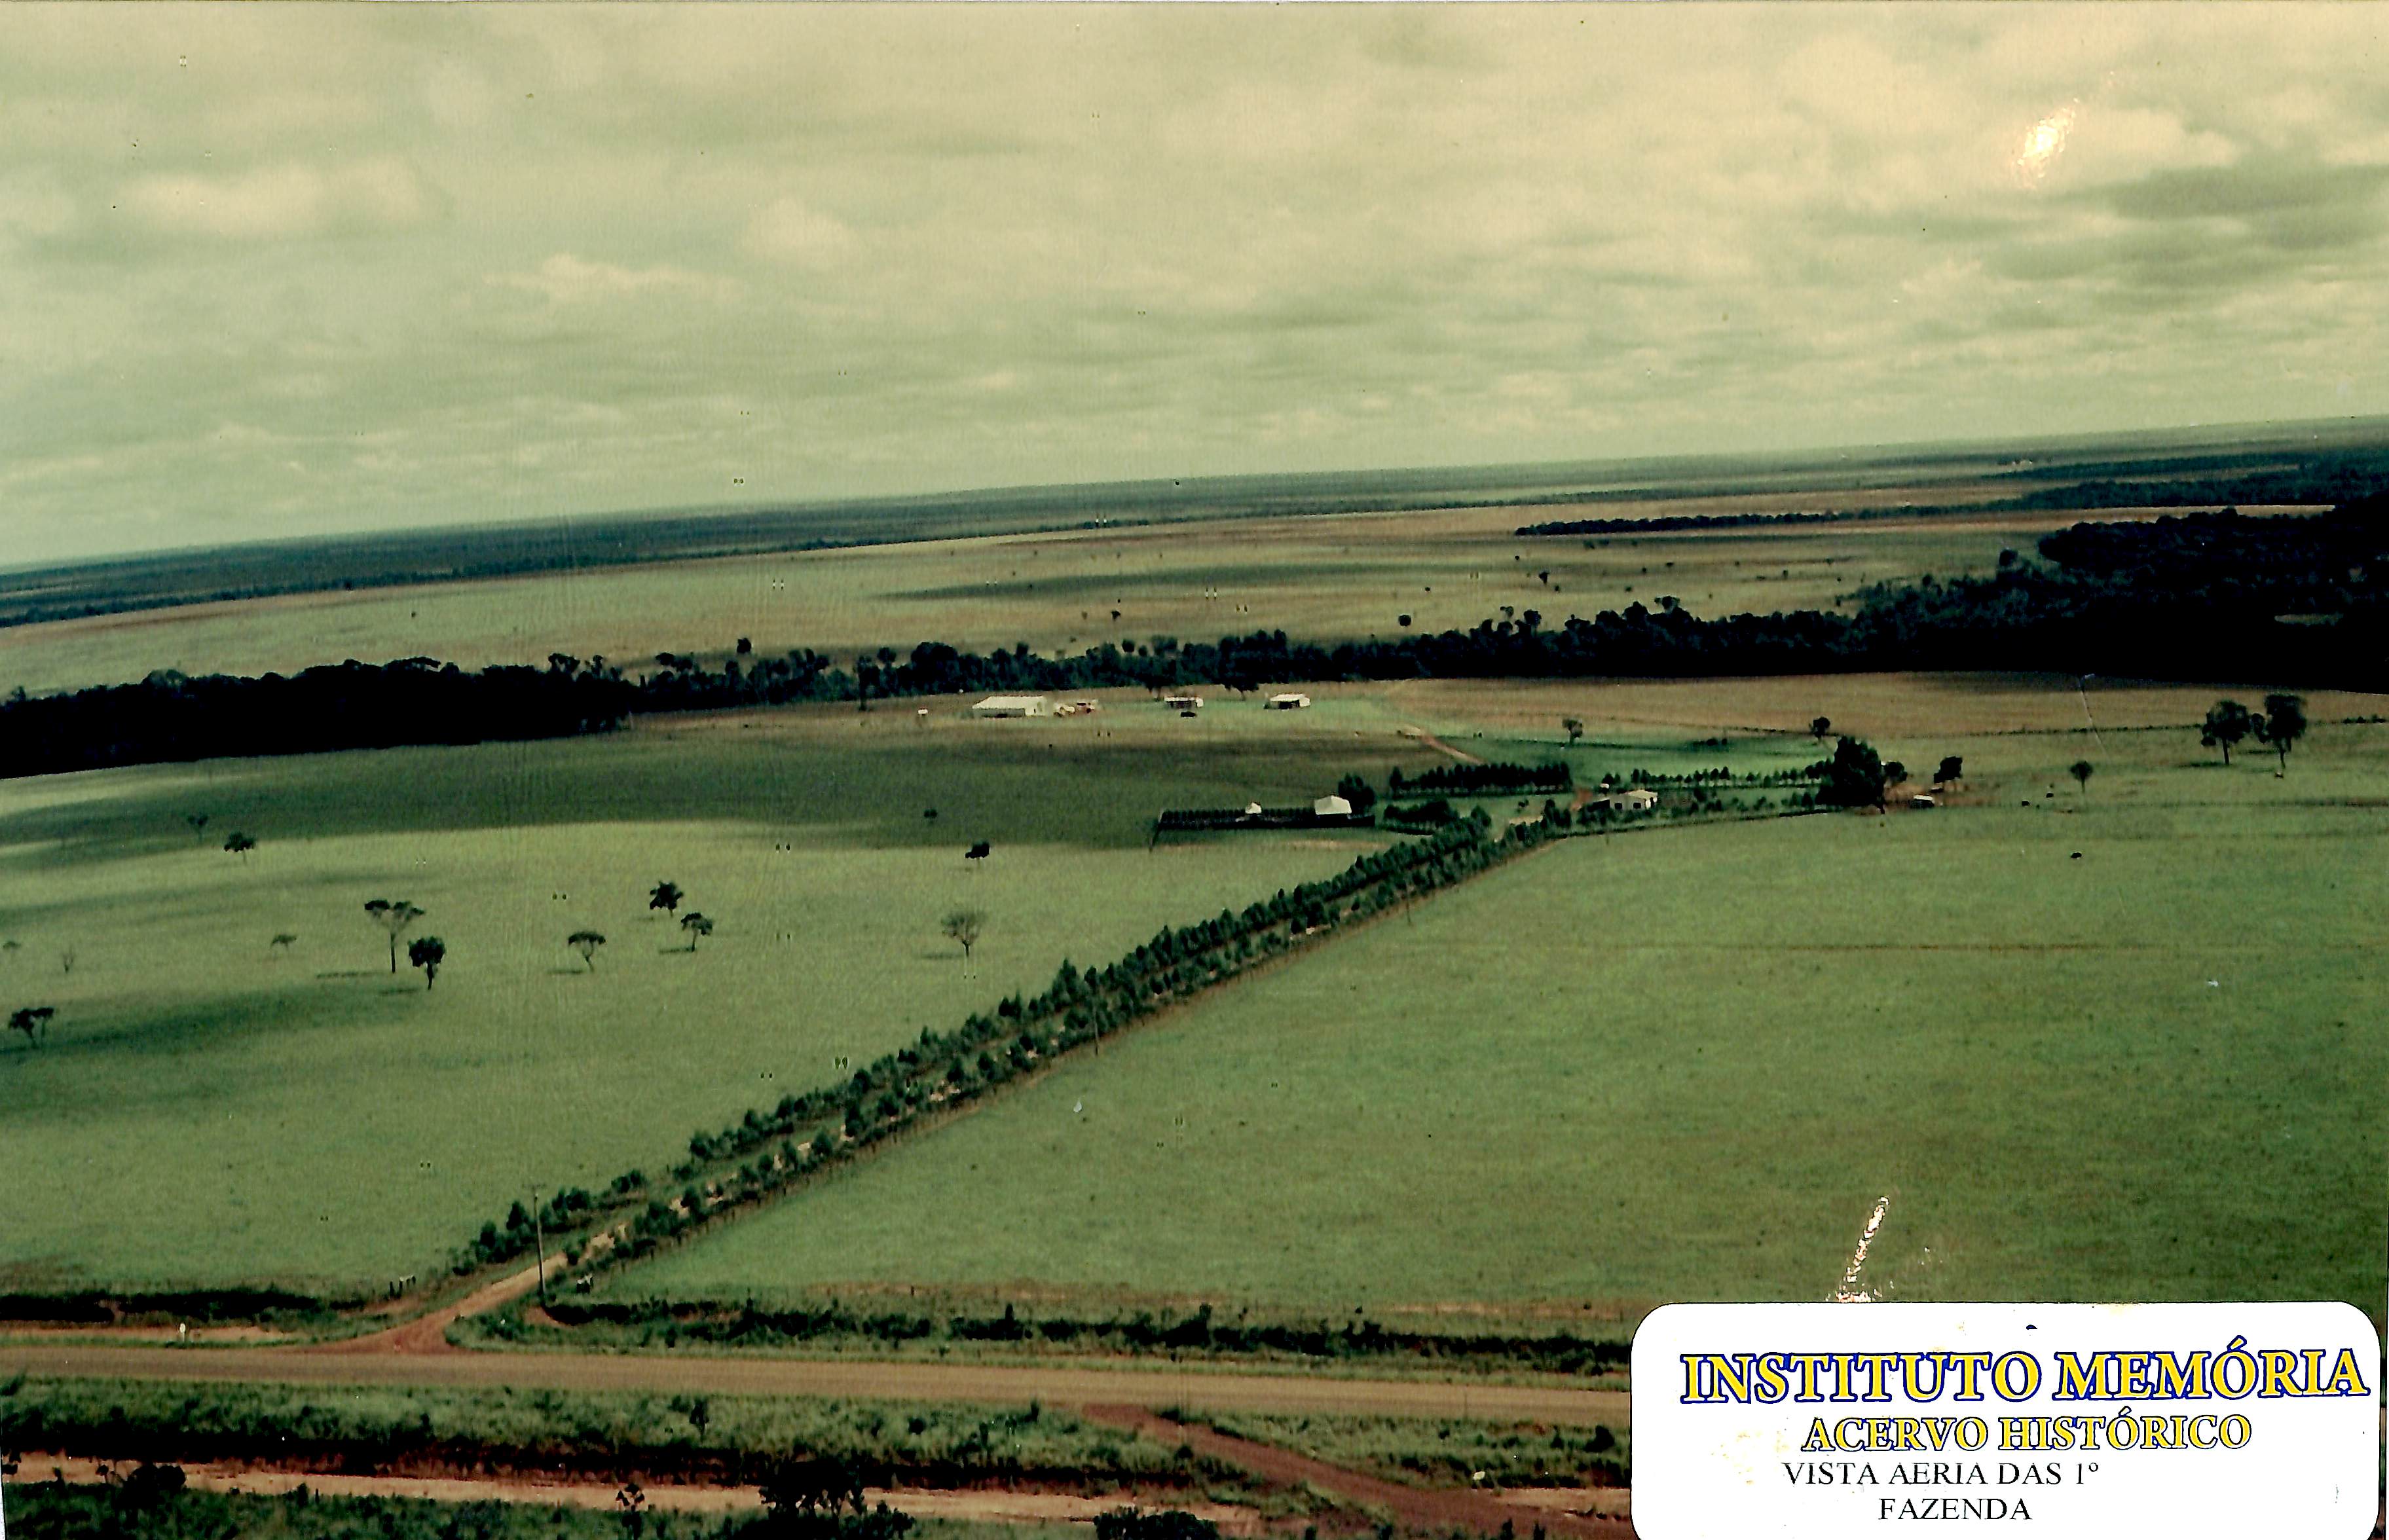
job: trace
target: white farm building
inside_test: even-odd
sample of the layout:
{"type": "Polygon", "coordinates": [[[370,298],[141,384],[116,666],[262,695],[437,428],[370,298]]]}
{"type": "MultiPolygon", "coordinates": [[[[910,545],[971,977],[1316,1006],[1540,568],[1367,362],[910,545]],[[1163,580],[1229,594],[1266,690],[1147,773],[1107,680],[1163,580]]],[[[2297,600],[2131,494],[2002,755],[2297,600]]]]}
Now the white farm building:
{"type": "Polygon", "coordinates": [[[1290,693],[1282,693],[1271,695],[1267,704],[1269,708],[1284,710],[1309,708],[1312,700],[1307,694],[1290,693]]]}
{"type": "Polygon", "coordinates": [[[1323,816],[1350,817],[1354,811],[1349,801],[1339,795],[1330,795],[1315,799],[1313,806],[1314,816],[1323,816]]]}
{"type": "Polygon", "coordinates": [[[1048,697],[1041,695],[1003,694],[987,697],[971,707],[971,714],[977,718],[1042,718],[1052,713],[1048,697]]]}

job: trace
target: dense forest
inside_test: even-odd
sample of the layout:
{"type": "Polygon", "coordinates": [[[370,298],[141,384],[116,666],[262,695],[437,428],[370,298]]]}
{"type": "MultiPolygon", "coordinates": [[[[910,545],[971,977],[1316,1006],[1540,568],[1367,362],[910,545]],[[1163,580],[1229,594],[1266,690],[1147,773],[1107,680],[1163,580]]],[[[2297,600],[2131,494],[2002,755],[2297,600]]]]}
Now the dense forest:
{"type": "Polygon", "coordinates": [[[2313,515],[2251,517],[2230,509],[2121,523],[2083,522],[2043,538],[2035,559],[2008,552],[1990,576],[1873,585],[1859,592],[1854,613],[1801,611],[1699,618],[1671,597],[1548,625],[1539,611],[1445,633],[1336,643],[1295,642],[1277,630],[1205,642],[1107,643],[1073,656],[1045,658],[1024,646],[980,655],[932,641],[842,662],[801,647],[774,657],[736,650],[717,662],[664,653],[634,676],[607,659],[552,655],[545,669],[505,666],[470,672],[419,657],[375,667],[351,661],[287,677],[189,679],[164,672],[134,684],[0,701],[0,775],[19,776],[151,761],[556,736],[607,730],[632,714],[832,700],[867,708],[887,698],[1005,691],[1064,692],[1210,682],[1248,694],[1274,682],[1449,677],[1683,677],[1919,668],[2050,670],[2155,678],[2280,681],[2371,690],[2389,682],[2389,498],[2373,497],[2313,515]]]}

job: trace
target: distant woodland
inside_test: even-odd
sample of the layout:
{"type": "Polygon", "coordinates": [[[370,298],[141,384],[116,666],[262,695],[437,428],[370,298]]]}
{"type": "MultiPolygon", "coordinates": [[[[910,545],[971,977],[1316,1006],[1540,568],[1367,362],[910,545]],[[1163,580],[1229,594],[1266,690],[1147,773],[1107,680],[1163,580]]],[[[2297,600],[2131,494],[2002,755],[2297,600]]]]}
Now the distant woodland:
{"type": "Polygon", "coordinates": [[[770,656],[736,650],[707,658],[665,653],[637,666],[554,654],[544,668],[516,666],[470,672],[427,658],[314,668],[292,676],[188,678],[164,671],[136,683],[0,701],[0,775],[19,776],[146,762],[557,736],[607,731],[632,715],[813,701],[871,706],[899,697],[1001,691],[1059,692],[1208,682],[1248,694],[1271,683],[1437,677],[1675,677],[1931,668],[2050,670],[2164,679],[2259,681],[2353,689],[2389,688],[2389,497],[2370,496],[2317,515],[2252,517],[2229,509],[2126,522],[2082,522],[2042,538],[2033,556],[2009,551],[1990,576],[1880,584],[1860,591],[1852,614],[1808,610],[1700,618],[1671,597],[1550,624],[1536,611],[1456,631],[1329,644],[1263,630],[1207,643],[1105,643],[1071,657],[1043,657],[1024,647],[979,655],[935,642],[845,659],[801,648],[770,656]]]}

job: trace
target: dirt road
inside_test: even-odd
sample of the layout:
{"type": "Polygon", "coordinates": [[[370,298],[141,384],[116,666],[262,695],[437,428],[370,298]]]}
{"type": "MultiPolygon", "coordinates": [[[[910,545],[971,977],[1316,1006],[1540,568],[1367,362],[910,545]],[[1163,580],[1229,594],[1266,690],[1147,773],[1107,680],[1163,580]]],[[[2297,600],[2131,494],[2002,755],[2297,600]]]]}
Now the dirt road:
{"type": "Polygon", "coordinates": [[[1134,1406],[1093,1405],[1082,1408],[1090,1418],[1132,1431],[1168,1445],[1185,1444],[1203,1454],[1231,1462],[1276,1485],[1294,1487],[1307,1483],[1347,1501],[1391,1513],[1402,1527],[1415,1531],[1490,1534],[1506,1522],[1542,1525],[1549,1533],[1591,1540],[1631,1540],[1632,1528],[1625,1521],[1570,1511],[1564,1508],[1543,1508],[1522,1515],[1520,1508],[1487,1492],[1429,1489],[1409,1486],[1314,1459],[1282,1448],[1171,1420],[1134,1406]]]}
{"type": "Polygon", "coordinates": [[[366,1342],[296,1349],[0,1343],[0,1379],[11,1375],[327,1385],[419,1385],[683,1394],[767,1394],[979,1403],[1207,1407],[1229,1410],[1483,1418],[1559,1424],[1628,1426],[1629,1397],[1621,1391],[1357,1379],[1119,1367],[918,1363],[531,1352],[406,1352],[374,1346],[366,1342]]]}

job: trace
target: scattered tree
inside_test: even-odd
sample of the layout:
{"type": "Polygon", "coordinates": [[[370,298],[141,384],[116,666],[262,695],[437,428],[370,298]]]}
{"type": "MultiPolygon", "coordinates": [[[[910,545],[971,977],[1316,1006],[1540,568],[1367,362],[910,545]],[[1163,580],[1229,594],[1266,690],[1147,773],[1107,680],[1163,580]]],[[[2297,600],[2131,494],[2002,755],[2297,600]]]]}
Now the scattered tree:
{"type": "Polygon", "coordinates": [[[584,966],[589,972],[594,973],[594,953],[606,944],[606,936],[593,930],[584,929],[572,933],[567,939],[568,947],[579,952],[584,960],[584,966]]]}
{"type": "Polygon", "coordinates": [[[223,847],[227,852],[240,856],[245,865],[248,853],[256,847],[256,841],[246,834],[236,831],[228,837],[223,847]]]}
{"type": "Polygon", "coordinates": [[[1846,736],[1840,739],[1819,795],[1820,801],[1828,806],[1848,808],[1883,806],[1886,773],[1879,754],[1862,740],[1846,736]]]}
{"type": "Polygon", "coordinates": [[[270,951],[279,954],[286,954],[298,938],[295,933],[278,933],[271,938],[269,945],[270,951]]]}
{"type": "Polygon", "coordinates": [[[2252,713],[2241,703],[2227,698],[2219,700],[2207,712],[2202,725],[2202,746],[2220,749],[2224,765],[2229,766],[2232,748],[2252,734],[2255,720],[2252,713]]]}
{"type": "Polygon", "coordinates": [[[0,940],[0,956],[13,961],[14,954],[21,949],[21,943],[12,937],[5,940],[0,940]]]}
{"type": "Polygon", "coordinates": [[[1587,727],[1582,719],[1570,717],[1563,719],[1562,725],[1566,735],[1568,747],[1573,748],[1584,735],[1587,727]]]}
{"type": "Polygon", "coordinates": [[[1813,740],[1820,744],[1825,737],[1831,733],[1833,725],[1830,717],[1819,716],[1811,720],[1808,731],[1813,740]]]}
{"type": "MultiPolygon", "coordinates": [[[[973,844],[965,850],[965,859],[968,861],[975,863],[984,862],[991,854],[990,842],[980,841],[973,844]]],[[[977,870],[976,864],[972,870],[977,870]]]]}
{"type": "Polygon", "coordinates": [[[409,901],[377,898],[364,904],[364,911],[388,932],[390,951],[390,973],[395,974],[398,941],[402,934],[425,915],[425,911],[409,901]]]}
{"type": "Polygon", "coordinates": [[[24,1034],[29,1048],[37,1047],[45,1037],[48,1024],[56,1012],[56,1008],[47,1006],[20,1008],[13,1012],[8,1022],[9,1030],[24,1034]]]}
{"type": "Polygon", "coordinates": [[[2265,696],[2265,713],[2252,719],[2252,731],[2256,739],[2276,752],[2280,764],[2280,773],[2285,773],[2287,755],[2297,741],[2305,735],[2308,726],[2302,695],[2284,694],[2271,694],[2265,696]]]}
{"type": "Polygon", "coordinates": [[[1402,630],[1407,630],[1411,629],[1411,617],[1406,615],[1398,615],[1393,617],[1400,623],[1402,630]]]}
{"type": "Polygon", "coordinates": [[[986,918],[983,912],[976,909],[965,908],[953,910],[946,915],[942,923],[943,934],[961,946],[965,952],[966,970],[970,967],[976,944],[983,931],[986,918]]]}
{"type": "Polygon", "coordinates": [[[185,814],[185,821],[191,829],[196,838],[204,838],[205,826],[210,821],[210,815],[205,813],[185,814]]]}
{"type": "Polygon", "coordinates": [[[1215,1523],[1182,1510],[1170,1509],[1148,1512],[1129,1506],[1098,1515],[1093,1521],[1097,1540],[1219,1540],[1220,1531],[1215,1523]]]}
{"type": "Polygon", "coordinates": [[[1895,786],[1904,783],[1908,779],[1908,770],[1904,763],[1899,761],[1889,761],[1884,764],[1884,769],[1886,785],[1895,786]]]}
{"type": "Polygon", "coordinates": [[[712,934],[715,927],[713,921],[700,912],[693,910],[687,914],[680,916],[679,925],[689,937],[687,949],[693,953],[697,949],[697,943],[700,936],[712,934]]]}
{"type": "Polygon", "coordinates": [[[1962,758],[1960,755],[1945,756],[1940,761],[1935,775],[1935,784],[1945,784],[1956,782],[1962,778],[1962,758]]]}
{"type": "Polygon", "coordinates": [[[61,949],[58,955],[62,974],[70,974],[77,961],[79,954],[76,948],[70,946],[61,949]]]}
{"type": "Polygon", "coordinates": [[[651,890],[649,901],[650,910],[660,910],[674,915],[685,897],[684,891],[676,884],[668,880],[658,882],[651,890]]]}
{"type": "Polygon", "coordinates": [[[770,1519],[783,1522],[802,1516],[825,1516],[848,1509],[860,1516],[865,1509],[865,1487],[875,1478],[884,1475],[862,1463],[827,1456],[800,1455],[775,1461],[759,1483],[759,1495],[770,1519]]]}
{"type": "Polygon", "coordinates": [[[2087,783],[2095,772],[2095,768],[2089,760],[2076,760],[2068,769],[2068,772],[2087,797],[2087,783]]]}
{"type": "Polygon", "coordinates": [[[411,964],[424,971],[428,991],[431,989],[438,972],[445,958],[444,941],[436,936],[422,936],[409,943],[408,957],[411,964]]]}

